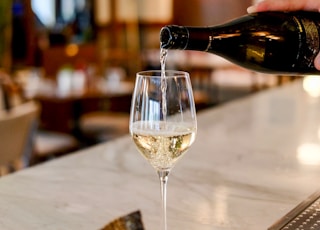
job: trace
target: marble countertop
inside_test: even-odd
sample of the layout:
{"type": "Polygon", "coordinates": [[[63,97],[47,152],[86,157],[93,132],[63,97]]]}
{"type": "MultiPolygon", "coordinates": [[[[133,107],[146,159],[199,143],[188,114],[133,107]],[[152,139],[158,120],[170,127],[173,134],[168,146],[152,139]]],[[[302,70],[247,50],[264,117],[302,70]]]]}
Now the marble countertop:
{"type": "MultiPolygon", "coordinates": [[[[168,229],[209,230],[249,230],[266,229],[314,192],[319,189],[320,161],[320,98],[312,97],[303,89],[300,80],[281,87],[262,91],[251,96],[230,102],[198,114],[198,133],[195,143],[173,170],[169,178],[168,191],[168,229]]],[[[118,217],[140,209],[146,230],[161,229],[161,205],[159,181],[155,171],[137,151],[129,135],[111,142],[106,143],[0,178],[0,229],[9,230],[58,230],[69,230],[73,229],[96,230],[118,217]]]]}

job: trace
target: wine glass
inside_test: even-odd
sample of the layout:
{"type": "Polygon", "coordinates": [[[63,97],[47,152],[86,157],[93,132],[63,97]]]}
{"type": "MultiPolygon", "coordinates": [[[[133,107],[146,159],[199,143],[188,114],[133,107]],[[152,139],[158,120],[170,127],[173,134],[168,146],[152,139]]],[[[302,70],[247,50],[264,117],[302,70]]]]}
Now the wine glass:
{"type": "Polygon", "coordinates": [[[135,86],[132,100],[130,118],[130,132],[134,142],[138,150],[149,162],[156,170],[160,180],[162,201],[163,219],[163,229],[167,230],[166,205],[166,192],[168,177],[169,173],[176,163],[184,154],[189,148],[195,139],[197,129],[196,112],[190,78],[187,72],[171,70],[164,71],[156,70],[150,70],[137,73],[135,86]]]}

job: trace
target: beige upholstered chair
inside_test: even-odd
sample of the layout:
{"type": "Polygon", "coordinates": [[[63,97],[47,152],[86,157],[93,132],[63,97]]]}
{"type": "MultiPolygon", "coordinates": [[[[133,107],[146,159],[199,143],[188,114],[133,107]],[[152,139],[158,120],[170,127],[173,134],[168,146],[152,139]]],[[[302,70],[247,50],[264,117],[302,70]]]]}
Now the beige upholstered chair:
{"type": "Polygon", "coordinates": [[[89,142],[94,143],[92,144],[107,141],[124,135],[129,133],[129,114],[125,113],[117,112],[110,112],[96,111],[83,115],[80,120],[80,128],[82,133],[89,142]]]}
{"type": "Polygon", "coordinates": [[[129,133],[129,114],[131,102],[131,93],[127,95],[122,95],[116,96],[110,99],[105,100],[103,99],[99,101],[100,106],[106,104],[109,106],[104,107],[102,106],[95,110],[82,114],[79,120],[79,127],[82,134],[84,138],[89,145],[98,143],[110,140],[121,136],[129,133]]]}
{"type": "Polygon", "coordinates": [[[29,146],[33,133],[39,114],[39,107],[37,103],[31,101],[14,107],[8,111],[0,111],[0,175],[8,173],[10,169],[17,170],[23,168],[23,159],[24,155],[29,147],[32,152],[31,146],[29,146]]]}
{"type": "Polygon", "coordinates": [[[29,162],[31,165],[39,163],[59,156],[72,152],[80,148],[80,144],[76,138],[69,134],[62,133],[42,130],[37,130],[34,138],[33,149],[33,153],[29,162]]]}

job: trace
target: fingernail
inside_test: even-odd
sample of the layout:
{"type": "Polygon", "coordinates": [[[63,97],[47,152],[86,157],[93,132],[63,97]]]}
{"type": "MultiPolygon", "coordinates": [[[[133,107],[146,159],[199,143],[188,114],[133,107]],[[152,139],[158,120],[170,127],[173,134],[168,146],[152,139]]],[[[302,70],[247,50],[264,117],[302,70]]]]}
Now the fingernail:
{"type": "Polygon", "coordinates": [[[256,12],[256,6],[254,5],[249,7],[248,6],[247,11],[249,14],[252,13],[256,12]]]}

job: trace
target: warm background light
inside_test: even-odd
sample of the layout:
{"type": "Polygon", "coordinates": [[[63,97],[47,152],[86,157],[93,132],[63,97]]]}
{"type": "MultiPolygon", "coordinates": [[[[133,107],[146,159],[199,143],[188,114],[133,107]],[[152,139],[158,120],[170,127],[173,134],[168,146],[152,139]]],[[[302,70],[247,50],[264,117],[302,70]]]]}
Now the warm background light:
{"type": "Polygon", "coordinates": [[[320,76],[307,76],[303,78],[303,87],[306,92],[312,97],[319,97],[320,95],[320,76]]]}
{"type": "Polygon", "coordinates": [[[74,44],[69,44],[71,45],[67,45],[65,49],[65,52],[67,56],[72,57],[76,56],[78,54],[79,50],[79,49],[78,45],[74,44]]]}
{"type": "Polygon", "coordinates": [[[300,163],[306,165],[320,165],[320,145],[316,143],[302,143],[304,144],[300,145],[297,151],[297,158],[299,162],[300,163]]]}

